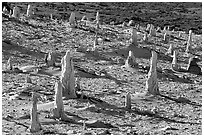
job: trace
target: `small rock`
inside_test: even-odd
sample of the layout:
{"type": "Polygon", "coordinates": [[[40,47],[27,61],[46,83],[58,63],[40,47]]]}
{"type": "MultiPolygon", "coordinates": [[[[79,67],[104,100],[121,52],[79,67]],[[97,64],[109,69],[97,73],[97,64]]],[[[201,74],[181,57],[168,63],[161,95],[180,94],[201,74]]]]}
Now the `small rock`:
{"type": "Polygon", "coordinates": [[[70,130],[66,133],[69,135],[73,134],[77,134],[77,132],[73,130],[70,130]]]}
{"type": "Polygon", "coordinates": [[[110,135],[112,134],[108,131],[110,130],[107,130],[103,131],[104,132],[97,134],[100,135],[110,135]]]}
{"type": "Polygon", "coordinates": [[[8,114],[6,117],[8,119],[13,119],[14,117],[8,114]]]}
{"type": "Polygon", "coordinates": [[[86,132],[88,133],[84,133],[83,135],[92,135],[92,133],[90,132],[86,132]]]}
{"type": "Polygon", "coordinates": [[[190,72],[198,75],[202,74],[202,73],[201,69],[197,63],[199,60],[199,59],[195,57],[191,57],[189,60],[189,63],[187,68],[188,72],[190,72]]]}

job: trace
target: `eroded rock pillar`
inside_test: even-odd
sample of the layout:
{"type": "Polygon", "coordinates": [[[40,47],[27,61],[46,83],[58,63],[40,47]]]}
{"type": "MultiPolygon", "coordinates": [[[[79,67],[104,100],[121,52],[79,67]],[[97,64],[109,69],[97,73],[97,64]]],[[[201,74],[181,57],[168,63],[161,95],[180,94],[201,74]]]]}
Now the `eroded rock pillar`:
{"type": "Polygon", "coordinates": [[[146,82],[146,87],[147,93],[155,95],[161,94],[159,92],[159,90],[157,78],[157,69],[156,71],[157,63],[157,53],[154,51],[152,51],[152,56],[150,62],[150,68],[148,74],[148,78],[146,82]]]}
{"type": "Polygon", "coordinates": [[[137,30],[134,28],[133,27],[132,34],[132,44],[136,46],[138,46],[137,37],[137,30]]]}
{"type": "Polygon", "coordinates": [[[69,23],[71,28],[74,28],[76,26],[75,19],[75,14],[76,13],[72,12],[69,19],[69,23]]]}
{"type": "Polygon", "coordinates": [[[62,66],[61,78],[60,79],[62,84],[62,88],[63,96],[65,96],[67,98],[75,98],[77,97],[75,91],[75,84],[74,69],[73,62],[70,56],[70,52],[69,50],[65,53],[67,54],[63,57],[61,62],[62,66]]]}
{"type": "Polygon", "coordinates": [[[32,101],[31,115],[31,119],[30,132],[37,132],[41,130],[42,129],[41,125],[39,121],[37,110],[37,104],[39,95],[37,93],[33,92],[32,97],[32,99],[33,103],[32,101]]]}

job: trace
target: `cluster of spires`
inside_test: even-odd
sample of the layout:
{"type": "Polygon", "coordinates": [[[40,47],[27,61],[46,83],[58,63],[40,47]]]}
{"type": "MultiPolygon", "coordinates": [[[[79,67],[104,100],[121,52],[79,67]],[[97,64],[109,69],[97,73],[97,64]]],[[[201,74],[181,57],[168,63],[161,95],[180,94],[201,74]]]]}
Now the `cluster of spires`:
{"type": "MultiPolygon", "coordinates": [[[[55,87],[55,100],[53,112],[53,116],[56,118],[61,119],[67,119],[66,115],[64,112],[64,108],[63,103],[62,96],[65,96],[67,98],[76,98],[75,80],[73,62],[71,57],[70,56],[70,51],[67,51],[65,56],[63,57],[61,61],[62,69],[60,80],[56,82],[55,87]]],[[[159,89],[157,78],[156,68],[157,64],[157,54],[153,49],[152,52],[152,56],[150,62],[150,69],[148,73],[148,77],[146,83],[146,94],[151,94],[156,95],[160,94],[159,89]]],[[[37,93],[33,92],[32,98],[33,102],[31,110],[31,122],[30,131],[32,132],[36,132],[42,129],[41,124],[40,124],[37,112],[37,99],[40,95],[37,93]]],[[[144,33],[144,37],[142,41],[147,42],[149,37],[152,36],[156,36],[156,32],[161,31],[161,28],[159,27],[158,26],[157,31],[152,24],[148,24],[146,30],[147,32],[144,33]]],[[[179,70],[179,67],[177,63],[177,52],[174,50],[173,52],[173,46],[171,43],[170,46],[167,52],[167,54],[173,55],[173,58],[171,66],[174,70],[179,70]]],[[[137,37],[137,31],[139,28],[138,26],[135,28],[133,28],[132,35],[132,44],[136,46],[138,46],[137,37]]],[[[54,66],[55,62],[56,62],[55,58],[52,53],[49,53],[47,59],[47,65],[50,66],[54,66]]],[[[136,67],[138,66],[138,65],[135,58],[133,54],[133,52],[129,51],[129,55],[127,61],[126,60],[126,65],[130,64],[129,63],[130,58],[136,67]]],[[[69,21],[70,27],[75,27],[76,25],[75,14],[73,11],[70,16],[69,21]]],[[[192,30],[190,30],[188,39],[187,44],[186,52],[189,52],[191,46],[192,40],[192,30]]],[[[169,26],[168,28],[164,27],[164,36],[163,40],[168,43],[169,37],[169,26]]],[[[126,97],[126,107],[127,109],[131,109],[131,97],[129,92],[126,97]]],[[[12,17],[19,18],[20,16],[20,11],[18,7],[14,7],[12,17]]],[[[28,4],[27,15],[28,17],[32,15],[33,13],[33,9],[30,4],[29,6],[28,4]]],[[[96,17],[96,27],[97,31],[100,27],[99,26],[99,12],[97,12],[96,17]]],[[[98,33],[96,32],[94,43],[94,49],[98,44],[98,40],[97,42],[98,37],[98,33]]],[[[7,65],[9,70],[12,70],[11,58],[8,59],[7,65]]],[[[32,83],[32,82],[29,76],[26,77],[26,82],[28,83],[32,83]]],[[[134,23],[130,22],[126,26],[130,26],[134,23]]],[[[6,9],[4,8],[3,12],[6,12],[6,9]]],[[[84,21],[85,19],[85,15],[82,19],[84,21]]],[[[188,70],[190,69],[190,65],[188,65],[188,70]]],[[[179,38],[181,35],[181,33],[179,33],[179,38]]],[[[194,58],[189,59],[192,61],[193,59],[194,58]]],[[[189,64],[191,63],[189,60],[189,64]]]]}
{"type": "MultiPolygon", "coordinates": [[[[53,115],[53,117],[61,120],[65,120],[69,119],[64,112],[64,109],[62,97],[63,96],[69,99],[72,98],[77,98],[75,84],[76,86],[76,79],[75,81],[73,62],[71,57],[70,56],[70,51],[68,50],[65,55],[61,60],[62,68],[60,80],[56,82],[55,87],[55,98],[54,107],[52,111],[53,115]]],[[[146,83],[146,93],[142,95],[144,95],[144,96],[149,94],[152,95],[158,95],[160,94],[159,89],[159,87],[157,79],[157,69],[156,71],[157,65],[157,54],[153,49],[152,52],[152,56],[150,62],[150,68],[148,73],[148,77],[146,83]]],[[[31,122],[30,131],[32,132],[36,132],[41,130],[42,128],[37,115],[37,98],[39,97],[38,93],[33,93],[33,103],[31,111],[31,122]]],[[[126,96],[126,102],[125,104],[127,109],[131,109],[131,95],[129,92],[126,96]]],[[[133,54],[133,52],[129,51],[129,54],[128,59],[132,58],[132,62],[135,63],[135,66],[138,67],[138,64],[136,63],[136,59],[133,54]]],[[[172,63],[173,67],[177,67],[176,54],[175,50],[174,53],[174,57],[172,63]]],[[[26,78],[27,83],[32,83],[28,75],[26,78]]],[[[130,62],[126,62],[127,65],[130,62]]]]}
{"type": "MultiPolygon", "coordinates": [[[[56,81],[55,86],[55,96],[54,107],[51,111],[52,115],[53,113],[53,118],[61,120],[66,120],[64,121],[71,120],[64,112],[64,107],[62,98],[64,95],[64,97],[69,99],[72,98],[77,98],[75,86],[76,81],[75,83],[74,68],[72,59],[70,56],[70,51],[68,50],[65,55],[61,60],[62,68],[60,79],[61,80],[56,81]]],[[[32,107],[30,112],[31,117],[30,132],[37,132],[41,130],[42,128],[42,127],[40,123],[37,111],[37,106],[38,98],[41,98],[39,93],[35,92],[33,92],[32,95],[32,102],[33,100],[32,107]]],[[[26,78],[26,83],[32,83],[31,79],[29,75],[27,75],[26,78]]]]}
{"type": "MultiPolygon", "coordinates": [[[[156,36],[156,32],[160,31],[161,33],[161,28],[159,27],[157,27],[157,31],[152,24],[148,24],[145,30],[143,40],[142,38],[142,42],[147,43],[150,37],[152,36],[156,36]]],[[[164,27],[163,34],[163,39],[164,43],[167,43],[165,44],[169,43],[171,36],[171,30],[170,32],[169,27],[165,28],[167,27],[164,27]]],[[[187,42],[187,46],[185,52],[187,55],[190,52],[192,44],[192,30],[189,30],[189,34],[187,42]]],[[[136,45],[136,46],[138,45],[137,40],[137,29],[133,28],[131,29],[133,29],[132,34],[132,44],[136,45]]],[[[170,44],[170,46],[167,52],[167,53],[171,53],[171,54],[174,52],[170,50],[173,50],[172,44],[170,44]]],[[[179,37],[181,37],[182,33],[183,32],[179,32],[179,37]]]]}
{"type": "MultiPolygon", "coordinates": [[[[154,26],[155,25],[149,24],[148,23],[144,33],[143,42],[148,42],[149,37],[154,36],[156,36],[156,32],[162,31],[161,30],[160,26],[159,28],[158,26],[156,30],[154,26]]],[[[96,18],[94,22],[96,23],[96,34],[95,34],[93,50],[95,50],[96,46],[97,44],[98,46],[98,31],[100,27],[99,28],[100,21],[99,12],[96,13],[96,18]]],[[[138,45],[137,40],[137,30],[139,30],[139,23],[138,26],[133,27],[132,36],[132,42],[134,45],[138,45]]],[[[164,35],[163,40],[166,43],[168,43],[170,38],[170,33],[169,26],[167,27],[165,26],[163,30],[164,35]]],[[[76,27],[77,21],[76,23],[75,14],[76,13],[72,12],[69,19],[69,24],[71,28],[72,28],[76,27]]],[[[187,42],[186,53],[188,53],[191,47],[192,39],[192,30],[189,30],[189,36],[187,42]]],[[[20,11],[19,7],[15,6],[13,9],[13,14],[10,16],[17,18],[21,17],[20,16],[20,11]]],[[[31,17],[34,13],[34,8],[32,5],[28,5],[27,12],[27,17],[31,17]]],[[[132,21],[131,19],[128,24],[126,26],[132,26],[134,23],[133,19],[132,21]]],[[[81,20],[81,21],[86,23],[87,17],[85,16],[83,16],[81,20]]],[[[5,6],[3,9],[4,14],[8,12],[5,6]]],[[[182,33],[180,31],[179,33],[179,37],[180,37],[182,33]]],[[[52,13],[51,15],[51,19],[53,19],[52,13]]],[[[125,26],[125,23],[124,21],[123,26],[125,26]]]]}
{"type": "MultiPolygon", "coordinates": [[[[156,95],[160,94],[159,92],[159,88],[157,80],[156,66],[157,58],[157,54],[153,49],[152,52],[152,57],[150,63],[150,69],[148,74],[148,78],[146,82],[146,90],[147,92],[142,94],[142,96],[144,96],[150,93],[151,94],[156,95]]],[[[177,51],[174,49],[172,44],[170,44],[170,46],[166,53],[166,55],[171,55],[169,56],[173,57],[171,65],[171,69],[175,71],[180,71],[181,67],[178,63],[177,65],[177,51]]],[[[193,72],[196,74],[200,74],[201,72],[201,70],[197,63],[198,59],[197,57],[191,57],[189,60],[188,66],[186,70],[185,68],[185,72],[193,72]]],[[[161,28],[159,26],[156,31],[154,27],[152,24],[148,24],[146,29],[144,33],[143,42],[148,42],[148,38],[152,36],[156,36],[156,32],[161,32],[161,28]],[[149,31],[149,35],[148,33],[149,31]]],[[[126,61],[125,62],[125,66],[129,68],[129,67],[138,68],[138,63],[137,63],[133,53],[132,51],[129,51],[129,55],[126,61]]],[[[170,39],[171,32],[169,31],[169,27],[164,27],[163,34],[164,32],[164,36],[163,41],[166,43],[168,43],[170,39]]],[[[190,50],[189,50],[192,44],[192,30],[189,31],[189,36],[187,42],[187,47],[185,53],[189,53],[190,50]]],[[[136,46],[138,46],[137,39],[137,33],[136,29],[133,28],[132,37],[132,44],[136,46]]],[[[126,100],[126,108],[129,109],[131,108],[131,98],[130,93],[127,93],[126,100]]],[[[181,37],[181,34],[183,33],[179,33],[179,37],[181,37]]]]}
{"type": "MultiPolygon", "coordinates": [[[[12,10],[8,11],[6,7],[4,5],[3,12],[4,14],[8,14],[10,17],[19,18],[20,18],[20,8],[17,6],[16,5],[13,9],[13,12],[12,10]]],[[[34,16],[34,7],[33,6],[29,4],[27,8],[26,16],[28,17],[32,17],[33,14],[34,16]]]]}
{"type": "MultiPolygon", "coordinates": [[[[68,50],[65,55],[61,60],[62,68],[60,80],[56,82],[55,87],[55,98],[54,107],[51,112],[52,112],[53,116],[55,119],[66,120],[70,119],[65,115],[64,110],[63,99],[62,98],[63,96],[69,99],[72,98],[77,98],[75,86],[75,80],[73,62],[71,57],[70,56],[70,51],[68,50]]],[[[149,93],[155,95],[159,94],[159,91],[157,79],[156,66],[157,55],[155,51],[152,51],[152,57],[150,63],[150,70],[148,74],[148,78],[146,82],[146,86],[147,94],[149,93]]],[[[30,131],[32,132],[36,132],[41,131],[42,127],[39,121],[37,110],[37,99],[40,98],[40,94],[33,92],[32,99],[33,101],[31,111],[31,122],[30,131]]],[[[130,93],[127,94],[126,103],[126,108],[129,109],[131,108],[131,97],[130,93]]],[[[30,78],[28,75],[26,78],[27,83],[32,83],[30,78]]],[[[130,51],[129,56],[134,56],[132,52],[131,53],[130,51]]]]}
{"type": "MultiPolygon", "coordinates": [[[[177,64],[177,53],[173,46],[174,45],[170,43],[170,45],[166,53],[164,54],[169,55],[172,57],[173,57],[172,64],[172,69],[177,71],[180,70],[181,67],[177,64]]],[[[150,38],[152,36],[156,36],[156,32],[159,31],[161,31],[161,29],[159,26],[156,31],[154,27],[152,24],[148,24],[146,30],[145,28],[144,36],[142,40],[144,41],[142,42],[148,42],[148,38],[150,38]],[[149,34],[147,33],[148,31],[149,33],[149,34]]],[[[163,33],[164,35],[163,41],[166,43],[168,43],[170,39],[171,31],[170,33],[169,27],[164,27],[163,33]]],[[[192,30],[189,30],[189,34],[187,42],[187,46],[185,52],[187,54],[189,53],[192,45],[192,30]]],[[[137,31],[134,27],[133,29],[132,36],[132,44],[136,46],[138,46],[137,37],[137,31]]],[[[134,57],[133,53],[129,52],[129,54],[128,59],[126,60],[126,64],[127,64],[127,60],[128,60],[129,60],[130,57],[134,59],[134,57]]],[[[191,57],[189,60],[196,62],[197,58],[196,60],[197,57],[191,57]]],[[[179,33],[180,36],[183,33],[179,33]]],[[[189,69],[186,70],[189,71],[189,69]]],[[[196,66],[195,64],[194,66],[196,66]]],[[[190,65],[190,62],[189,63],[190,65]]]]}

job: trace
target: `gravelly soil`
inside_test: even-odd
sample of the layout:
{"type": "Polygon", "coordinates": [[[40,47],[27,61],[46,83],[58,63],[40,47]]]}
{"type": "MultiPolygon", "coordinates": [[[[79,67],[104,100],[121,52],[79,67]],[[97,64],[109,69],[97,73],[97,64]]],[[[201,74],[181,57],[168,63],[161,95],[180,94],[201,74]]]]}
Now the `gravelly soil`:
{"type": "MultiPolygon", "coordinates": [[[[117,24],[121,24],[124,20],[128,22],[131,19],[143,26],[145,26],[150,23],[156,26],[158,25],[163,28],[165,26],[169,25],[171,29],[175,28],[175,30],[180,30],[188,32],[190,28],[193,29],[194,33],[201,34],[202,32],[202,2],[178,2],[180,3],[172,2],[115,2],[90,2],[80,3],[82,2],[63,3],[55,2],[47,3],[34,3],[38,12],[37,15],[45,17],[50,17],[50,13],[52,13],[54,18],[63,19],[68,19],[71,11],[75,11],[79,20],[83,15],[87,15],[90,19],[94,19],[96,11],[99,11],[102,22],[107,24],[113,21],[117,24]]],[[[17,3],[24,12],[26,12],[27,2],[23,3],[17,3]]],[[[11,3],[12,7],[16,3],[11,3]]]]}
{"type": "MultiPolygon", "coordinates": [[[[99,76],[84,72],[81,72],[75,68],[76,77],[81,77],[80,83],[82,91],[87,96],[99,99],[103,101],[99,103],[84,99],[76,99],[64,100],[65,112],[68,114],[73,115],[86,120],[98,120],[99,122],[95,127],[85,127],[80,124],[59,121],[48,118],[52,104],[44,106],[42,105],[46,103],[52,102],[54,98],[54,84],[58,78],[56,76],[40,75],[31,75],[31,79],[33,84],[25,83],[26,74],[22,73],[2,73],[2,134],[31,134],[28,129],[30,125],[31,92],[36,88],[38,92],[42,93],[43,100],[39,101],[38,106],[39,116],[43,130],[34,134],[106,134],[104,135],[113,134],[119,135],[120,134],[143,135],[147,134],[156,135],[193,135],[202,134],[202,77],[190,73],[172,74],[179,77],[175,79],[169,78],[170,74],[164,75],[158,75],[159,89],[163,96],[158,96],[144,100],[139,100],[132,98],[132,110],[128,112],[125,108],[125,95],[129,92],[132,94],[145,92],[145,82],[147,78],[147,72],[143,72],[136,70],[133,72],[121,67],[125,62],[129,49],[133,50],[139,64],[145,66],[149,66],[149,57],[139,56],[143,50],[130,46],[130,33],[127,31],[130,27],[123,28],[116,26],[104,24],[99,37],[104,40],[98,44],[96,52],[87,52],[82,49],[92,48],[95,34],[88,31],[94,29],[91,24],[84,29],[70,29],[67,24],[67,21],[63,21],[45,20],[40,17],[26,20],[23,15],[23,22],[28,21],[29,25],[24,24],[3,18],[2,25],[2,70],[5,70],[5,65],[10,56],[14,66],[19,67],[30,65],[44,65],[44,55],[51,51],[54,51],[64,55],[69,48],[75,65],[94,71],[101,71],[105,72],[106,76],[99,76]],[[183,97],[186,101],[181,101],[179,97],[183,97]],[[20,95],[16,98],[12,99],[16,94],[20,95]]],[[[182,38],[178,39],[173,39],[167,44],[162,42],[162,33],[157,33],[157,37],[152,37],[149,44],[139,43],[140,47],[146,47],[150,48],[156,44],[156,49],[160,54],[165,53],[171,43],[178,49],[178,64],[186,68],[189,58],[184,56],[185,44],[187,40],[188,34],[183,33],[182,38]]],[[[192,52],[202,59],[202,35],[194,34],[192,52]]],[[[159,56],[157,67],[162,68],[170,69],[171,57],[167,56],[159,56]]],[[[138,41],[142,40],[144,27],[141,27],[141,32],[138,33],[138,41]]],[[[86,9],[84,12],[88,13],[88,9],[84,8],[84,4],[77,3],[75,9],[82,5],[81,10],[86,9]]],[[[118,6],[123,7],[124,3],[113,3],[111,8],[118,6]]],[[[54,8],[60,7],[63,4],[55,3],[54,8]]],[[[176,31],[172,35],[178,38],[178,32],[176,31]]],[[[93,13],[95,14],[94,6],[88,5],[94,9],[93,13]]],[[[201,3],[193,4],[195,7],[201,3]]],[[[201,60],[198,65],[203,65],[201,60]]],[[[45,3],[43,5],[54,5],[45,3]]],[[[102,16],[103,21],[107,19],[102,16]]],[[[170,5],[172,3],[163,3],[170,5]]],[[[41,14],[40,11],[35,14],[41,14]]],[[[21,3],[19,5],[26,5],[21,3]]],[[[140,5],[147,5],[145,3],[140,5]]],[[[104,12],[108,11],[107,8],[104,12]]]]}

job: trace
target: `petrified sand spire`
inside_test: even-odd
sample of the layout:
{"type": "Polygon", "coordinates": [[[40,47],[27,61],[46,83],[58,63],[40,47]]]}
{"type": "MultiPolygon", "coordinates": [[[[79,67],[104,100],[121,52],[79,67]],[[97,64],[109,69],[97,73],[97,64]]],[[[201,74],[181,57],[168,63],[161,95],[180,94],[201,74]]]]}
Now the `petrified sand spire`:
{"type": "Polygon", "coordinates": [[[167,31],[170,31],[170,27],[168,25],[167,27],[167,31]]]}
{"type": "Polygon", "coordinates": [[[97,11],[96,16],[96,29],[99,29],[99,22],[100,18],[99,15],[99,11],[97,11]]]}
{"type": "Polygon", "coordinates": [[[125,106],[127,109],[131,109],[131,96],[129,92],[128,92],[126,96],[125,106]]]}
{"type": "Polygon", "coordinates": [[[146,82],[146,87],[147,93],[155,95],[161,94],[159,92],[159,90],[157,78],[157,72],[156,68],[157,64],[157,53],[154,51],[152,51],[152,55],[150,63],[150,69],[148,73],[148,78],[146,82]]]}
{"type": "Polygon", "coordinates": [[[122,27],[126,27],[127,25],[128,24],[124,21],[122,25],[122,27]]]}
{"type": "Polygon", "coordinates": [[[100,45],[98,43],[98,33],[96,33],[95,36],[94,41],[93,50],[97,49],[96,48],[96,45],[100,45]]]}
{"type": "Polygon", "coordinates": [[[86,21],[86,16],[84,15],[81,20],[82,21],[86,21]]]}
{"type": "Polygon", "coordinates": [[[62,94],[62,89],[63,89],[61,81],[59,81],[55,83],[55,99],[54,103],[53,116],[55,118],[63,121],[76,122],[74,118],[74,117],[66,115],[66,113],[64,111],[64,107],[62,97],[63,92],[62,94]]]}
{"type": "Polygon", "coordinates": [[[148,34],[146,32],[144,33],[143,42],[148,42],[148,34]]]}
{"type": "Polygon", "coordinates": [[[97,11],[96,16],[96,22],[99,22],[99,11],[97,11]]]}
{"type": "Polygon", "coordinates": [[[127,60],[125,62],[125,67],[129,67],[136,68],[138,67],[138,62],[137,64],[136,60],[135,56],[134,56],[132,51],[129,51],[129,54],[127,60]]]}
{"type": "Polygon", "coordinates": [[[66,53],[66,55],[62,58],[61,62],[62,66],[61,78],[60,79],[62,84],[62,88],[63,96],[65,96],[67,98],[75,98],[77,97],[75,91],[75,84],[74,69],[73,63],[71,58],[70,57],[70,53],[69,49],[66,53]]]}
{"type": "Polygon", "coordinates": [[[166,43],[168,43],[169,38],[167,32],[164,33],[163,41],[166,43]]]}
{"type": "Polygon", "coordinates": [[[151,23],[150,28],[149,35],[152,36],[156,36],[156,32],[154,27],[151,23]]]}
{"type": "Polygon", "coordinates": [[[110,25],[113,25],[113,27],[115,23],[116,22],[112,21],[111,20],[110,25]]]}
{"type": "Polygon", "coordinates": [[[46,63],[48,67],[53,66],[55,66],[55,60],[52,52],[49,52],[47,56],[46,63]]]}
{"type": "Polygon", "coordinates": [[[189,52],[192,41],[192,30],[189,30],[189,34],[187,43],[186,52],[185,50],[186,53],[189,52]]]}
{"type": "Polygon", "coordinates": [[[176,50],[174,50],[173,55],[173,59],[171,65],[172,69],[177,70],[179,69],[179,67],[177,63],[177,54],[176,50]]]}
{"type": "Polygon", "coordinates": [[[156,30],[157,32],[161,32],[161,28],[158,26],[156,30]]]}
{"type": "Polygon", "coordinates": [[[86,26],[87,24],[88,18],[85,16],[83,16],[81,20],[82,23],[83,21],[83,25],[86,26]]]}
{"type": "Polygon", "coordinates": [[[180,30],[179,33],[178,37],[180,38],[182,36],[182,32],[180,30]]]}
{"type": "Polygon", "coordinates": [[[74,28],[76,26],[75,21],[75,14],[76,13],[72,12],[69,19],[69,23],[71,28],[74,28]]]}
{"type": "Polygon", "coordinates": [[[147,24],[146,31],[149,31],[151,26],[151,24],[147,24]]]}
{"type": "Polygon", "coordinates": [[[13,68],[11,61],[11,57],[9,57],[9,58],[6,65],[6,69],[8,70],[12,70],[13,68]]]}
{"type": "Polygon", "coordinates": [[[156,49],[157,49],[155,44],[152,45],[152,50],[156,51],[156,49]]]}
{"type": "Polygon", "coordinates": [[[53,14],[50,14],[50,19],[53,20],[53,14]]]}
{"type": "Polygon", "coordinates": [[[167,30],[166,27],[166,26],[164,26],[163,31],[165,34],[167,30]]]}
{"type": "Polygon", "coordinates": [[[174,33],[176,31],[174,29],[170,32],[174,33]]]}
{"type": "Polygon", "coordinates": [[[75,87],[76,91],[80,91],[81,88],[80,83],[81,79],[82,78],[78,77],[76,79],[76,86],[75,87]]]}
{"type": "Polygon", "coordinates": [[[12,17],[17,18],[21,17],[20,16],[20,11],[19,7],[15,6],[13,10],[13,13],[12,17]]]}
{"type": "Polygon", "coordinates": [[[137,30],[134,28],[132,28],[132,44],[136,46],[138,46],[137,37],[137,30]]]}
{"type": "Polygon", "coordinates": [[[33,92],[32,96],[33,104],[32,102],[31,115],[31,121],[30,132],[37,132],[41,130],[42,128],[40,123],[39,120],[37,112],[37,101],[39,100],[37,100],[39,96],[37,93],[33,92]]]}
{"type": "Polygon", "coordinates": [[[173,55],[173,46],[174,45],[170,44],[169,48],[166,53],[167,54],[173,55]]]}
{"type": "Polygon", "coordinates": [[[32,83],[30,76],[31,75],[26,75],[26,83],[32,83]]]}
{"type": "Polygon", "coordinates": [[[133,20],[130,20],[127,25],[128,26],[133,26],[134,22],[133,20]]]}
{"type": "Polygon", "coordinates": [[[62,116],[63,114],[64,116],[64,107],[62,97],[62,85],[60,81],[59,81],[55,83],[55,96],[54,107],[53,111],[55,119],[56,118],[61,118],[62,116]]]}
{"type": "Polygon", "coordinates": [[[135,27],[137,31],[140,31],[140,25],[138,24],[136,24],[135,27]]]}
{"type": "Polygon", "coordinates": [[[9,15],[10,18],[12,15],[12,10],[10,10],[9,15]]]}
{"type": "Polygon", "coordinates": [[[3,13],[7,13],[8,11],[4,5],[3,9],[3,13]]]}
{"type": "Polygon", "coordinates": [[[32,16],[33,12],[33,7],[30,5],[28,5],[27,12],[27,14],[25,14],[29,17],[32,16]]]}

